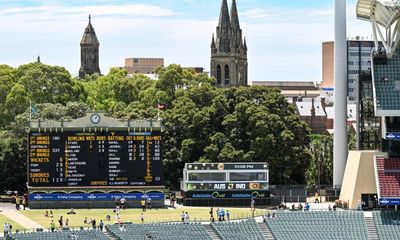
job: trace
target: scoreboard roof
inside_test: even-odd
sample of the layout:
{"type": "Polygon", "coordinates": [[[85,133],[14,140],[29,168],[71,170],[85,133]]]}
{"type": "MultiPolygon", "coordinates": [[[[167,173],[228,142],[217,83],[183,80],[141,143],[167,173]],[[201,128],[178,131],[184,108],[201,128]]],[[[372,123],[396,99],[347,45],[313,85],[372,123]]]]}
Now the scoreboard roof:
{"type": "Polygon", "coordinates": [[[264,162],[236,162],[234,163],[186,163],[185,166],[185,170],[194,170],[192,171],[201,170],[221,170],[219,171],[226,170],[268,170],[268,163],[264,162]]]}
{"type": "Polygon", "coordinates": [[[68,130],[87,129],[87,131],[97,131],[101,129],[106,131],[118,129],[119,130],[127,129],[129,131],[139,131],[137,132],[146,131],[162,131],[163,128],[161,120],[155,120],[151,119],[145,120],[119,120],[106,116],[105,113],[89,113],[84,117],[73,120],[68,121],[64,120],[59,121],[34,119],[30,120],[29,125],[29,130],[34,132],[39,131],[59,131],[68,130]]]}

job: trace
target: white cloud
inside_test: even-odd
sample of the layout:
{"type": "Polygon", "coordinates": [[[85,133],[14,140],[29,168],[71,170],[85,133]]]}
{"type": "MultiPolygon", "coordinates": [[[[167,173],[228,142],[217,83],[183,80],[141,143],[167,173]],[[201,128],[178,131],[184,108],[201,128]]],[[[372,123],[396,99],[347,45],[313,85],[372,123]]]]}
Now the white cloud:
{"type": "MultiPolygon", "coordinates": [[[[146,4],[134,4],[120,5],[107,4],[103,5],[76,7],[72,6],[50,5],[35,7],[0,9],[0,62],[16,66],[34,60],[38,51],[45,63],[64,66],[73,74],[77,73],[80,63],[79,42],[87,23],[87,14],[93,14],[92,21],[100,42],[100,61],[102,73],[107,73],[110,66],[121,66],[125,57],[164,57],[167,63],[177,63],[187,66],[201,66],[209,69],[211,33],[215,32],[218,16],[207,19],[198,19],[167,8],[146,4]]],[[[245,11],[239,11],[243,33],[247,37],[249,52],[249,80],[321,80],[321,42],[333,40],[333,9],[311,9],[253,8],[245,11]]],[[[354,6],[349,6],[348,11],[348,35],[370,35],[370,28],[368,24],[355,19],[354,6]]],[[[218,15],[219,9],[213,11],[218,15]]]]}
{"type": "Polygon", "coordinates": [[[121,17],[129,18],[130,17],[167,17],[176,15],[176,13],[170,9],[164,9],[158,6],[142,4],[128,4],[126,5],[106,5],[84,6],[70,6],[50,5],[34,7],[17,7],[0,10],[1,19],[5,21],[15,18],[28,21],[33,20],[50,21],[61,17],[72,18],[76,18],[76,16],[85,15],[92,13],[98,16],[113,16],[114,18],[121,17]]]}

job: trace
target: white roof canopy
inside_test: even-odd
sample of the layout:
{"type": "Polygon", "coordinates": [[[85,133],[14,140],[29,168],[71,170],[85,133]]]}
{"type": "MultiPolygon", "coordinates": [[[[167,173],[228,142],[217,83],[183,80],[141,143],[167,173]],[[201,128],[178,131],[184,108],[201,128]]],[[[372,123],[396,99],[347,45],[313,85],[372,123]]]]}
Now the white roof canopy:
{"type": "Polygon", "coordinates": [[[365,20],[370,21],[374,18],[379,24],[385,27],[388,27],[394,23],[398,19],[399,15],[400,5],[400,1],[396,0],[358,0],[357,5],[357,18],[365,20]]]}
{"type": "Polygon", "coordinates": [[[358,0],[356,10],[357,14],[357,18],[371,22],[372,26],[372,30],[374,38],[375,44],[375,49],[379,48],[378,47],[378,42],[381,41],[388,54],[389,59],[395,51],[400,41],[400,0],[358,0]]]}

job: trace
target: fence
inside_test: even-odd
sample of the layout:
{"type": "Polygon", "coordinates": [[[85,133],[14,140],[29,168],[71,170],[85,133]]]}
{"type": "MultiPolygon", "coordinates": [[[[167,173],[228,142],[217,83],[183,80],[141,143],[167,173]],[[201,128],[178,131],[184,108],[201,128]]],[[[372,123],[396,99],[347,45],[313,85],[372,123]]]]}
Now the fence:
{"type": "Polygon", "coordinates": [[[308,197],[314,197],[317,192],[319,196],[324,197],[327,202],[333,202],[339,199],[340,193],[340,187],[335,187],[331,185],[327,186],[327,185],[314,186],[304,185],[270,185],[271,197],[271,206],[277,206],[283,202],[306,202],[308,197]]]}

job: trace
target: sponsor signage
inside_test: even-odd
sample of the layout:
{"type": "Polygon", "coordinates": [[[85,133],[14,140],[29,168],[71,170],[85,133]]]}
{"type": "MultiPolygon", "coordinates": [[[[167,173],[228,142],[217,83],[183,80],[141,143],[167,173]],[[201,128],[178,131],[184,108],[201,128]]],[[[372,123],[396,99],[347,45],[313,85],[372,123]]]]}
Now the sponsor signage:
{"type": "Polygon", "coordinates": [[[200,199],[242,199],[261,198],[269,198],[270,196],[270,192],[268,191],[187,191],[189,192],[185,192],[185,198],[200,199]]]}
{"type": "Polygon", "coordinates": [[[386,133],[386,139],[389,140],[400,140],[400,133],[398,132],[388,132],[390,133],[386,133]]]}
{"type": "Polygon", "coordinates": [[[380,204],[385,205],[400,205],[400,198],[380,198],[379,201],[380,204]]]}
{"type": "Polygon", "coordinates": [[[125,198],[127,201],[132,200],[137,200],[146,199],[150,197],[153,200],[164,200],[164,193],[129,193],[125,194],[121,193],[96,193],[94,194],[29,194],[29,201],[113,201],[117,198],[125,198]]]}
{"type": "Polygon", "coordinates": [[[268,188],[268,183],[262,183],[254,182],[252,183],[187,183],[187,190],[191,191],[196,190],[262,190],[260,189],[267,190],[268,188]]]}
{"type": "Polygon", "coordinates": [[[268,169],[268,164],[266,163],[191,163],[186,165],[186,169],[189,170],[240,170],[264,170],[268,169]]]}

